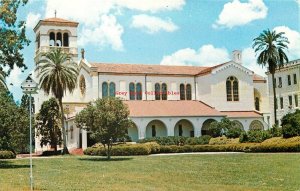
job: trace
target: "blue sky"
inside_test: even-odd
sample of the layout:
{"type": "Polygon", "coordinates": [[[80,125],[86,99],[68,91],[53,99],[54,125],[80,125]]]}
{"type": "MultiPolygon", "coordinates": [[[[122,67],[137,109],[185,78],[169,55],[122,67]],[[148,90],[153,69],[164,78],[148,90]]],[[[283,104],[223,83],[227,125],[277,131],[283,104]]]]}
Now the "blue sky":
{"type": "Polygon", "coordinates": [[[94,62],[129,63],[150,64],[209,66],[219,64],[230,60],[232,51],[237,49],[243,52],[243,65],[263,76],[265,70],[255,64],[255,55],[251,47],[252,40],[267,28],[285,32],[290,41],[288,56],[291,60],[300,58],[300,18],[299,14],[300,0],[181,0],[89,0],[85,1],[79,0],[30,0],[26,7],[21,7],[18,13],[20,20],[25,20],[27,24],[27,34],[32,43],[23,50],[25,62],[29,69],[23,73],[15,68],[7,80],[8,84],[13,83],[14,85],[9,87],[17,101],[23,95],[19,85],[34,68],[34,33],[32,29],[40,19],[54,17],[54,10],[57,10],[57,17],[72,20],[79,22],[78,35],[78,48],[85,48],[87,61],[94,62]]]}

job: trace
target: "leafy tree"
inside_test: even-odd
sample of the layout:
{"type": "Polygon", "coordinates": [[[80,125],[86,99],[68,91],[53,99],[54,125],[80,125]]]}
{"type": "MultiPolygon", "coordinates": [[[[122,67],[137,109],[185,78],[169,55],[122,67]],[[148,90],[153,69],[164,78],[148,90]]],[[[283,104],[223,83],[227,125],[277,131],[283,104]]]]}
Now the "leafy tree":
{"type": "Polygon", "coordinates": [[[297,110],[293,113],[289,113],[284,116],[283,117],[281,121],[282,123],[282,133],[284,138],[288,138],[296,136],[300,136],[300,110],[297,110]]]}
{"type": "Polygon", "coordinates": [[[5,82],[5,77],[4,72],[0,71],[0,88],[3,89],[7,89],[7,86],[5,82]]]}
{"type": "MultiPolygon", "coordinates": [[[[29,112],[30,108],[30,102],[29,102],[30,100],[28,95],[27,94],[23,94],[22,98],[21,99],[21,104],[20,106],[25,109],[29,112]]],[[[34,97],[31,97],[32,111],[30,112],[35,113],[34,108],[35,108],[34,105],[34,97]]]]}
{"type": "Polygon", "coordinates": [[[62,136],[60,125],[60,119],[59,106],[55,98],[52,98],[47,101],[43,102],[43,103],[39,112],[36,117],[37,123],[36,125],[37,129],[37,136],[41,135],[41,146],[49,144],[50,144],[52,149],[53,147],[56,152],[57,150],[57,145],[62,143],[62,136]]]}
{"type": "Polygon", "coordinates": [[[107,153],[107,158],[110,159],[111,153],[111,149],[114,142],[118,141],[118,139],[122,139],[126,134],[126,130],[133,125],[132,121],[128,118],[129,114],[129,111],[127,107],[120,99],[112,97],[108,97],[103,99],[97,99],[94,103],[90,104],[75,117],[75,122],[78,127],[92,132],[91,136],[96,140],[104,145],[107,153]]]}
{"type": "Polygon", "coordinates": [[[59,48],[54,48],[49,52],[45,53],[40,61],[39,61],[35,70],[38,72],[39,84],[40,88],[48,94],[52,94],[58,101],[60,108],[61,118],[61,122],[63,133],[63,143],[64,145],[63,154],[69,154],[67,147],[66,142],[66,132],[64,124],[64,111],[62,103],[62,99],[67,91],[72,92],[76,88],[77,82],[78,72],[78,68],[77,64],[73,61],[69,55],[65,53],[59,48]]]}
{"type": "Polygon", "coordinates": [[[212,122],[210,129],[210,133],[211,132],[213,137],[218,137],[224,135],[229,138],[238,138],[244,130],[239,127],[235,122],[225,117],[219,122],[215,121],[216,122],[212,122]]]}
{"type": "Polygon", "coordinates": [[[13,96],[8,91],[0,90],[0,103],[1,107],[0,108],[0,150],[10,150],[16,152],[28,152],[29,134],[29,116],[25,109],[17,106],[13,99],[13,96]]]}
{"type": "Polygon", "coordinates": [[[20,5],[24,6],[28,0],[0,0],[0,59],[0,73],[4,73],[4,77],[7,76],[14,67],[18,67],[22,69],[27,69],[26,65],[24,64],[24,60],[21,51],[24,47],[29,45],[30,41],[26,38],[25,31],[25,21],[18,21],[17,16],[17,11],[20,5]],[[8,70],[4,72],[4,68],[8,68],[8,70]]]}
{"type": "Polygon", "coordinates": [[[287,44],[289,43],[288,39],[283,35],[286,33],[282,32],[276,33],[276,31],[272,31],[268,30],[264,30],[258,37],[253,40],[253,47],[256,53],[257,55],[258,53],[257,62],[258,64],[264,66],[262,67],[268,66],[268,69],[272,76],[273,92],[274,113],[274,117],[275,123],[277,123],[276,106],[276,91],[275,78],[274,76],[276,69],[280,68],[285,64],[283,63],[288,62],[288,58],[285,52],[288,48],[287,44]]]}

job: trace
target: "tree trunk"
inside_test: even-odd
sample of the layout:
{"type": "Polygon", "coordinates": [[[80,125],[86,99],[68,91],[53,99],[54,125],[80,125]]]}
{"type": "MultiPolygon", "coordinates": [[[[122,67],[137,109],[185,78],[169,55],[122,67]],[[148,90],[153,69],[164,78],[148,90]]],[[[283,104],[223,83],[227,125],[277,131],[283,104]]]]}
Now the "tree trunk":
{"type": "Polygon", "coordinates": [[[108,144],[107,157],[108,161],[109,160],[111,159],[111,146],[112,145],[108,144]]]}
{"type": "Polygon", "coordinates": [[[66,132],[64,122],[64,115],[62,102],[62,98],[59,99],[59,103],[61,110],[61,122],[62,126],[63,138],[63,154],[69,154],[69,152],[67,148],[66,137],[66,132]]]}
{"type": "Polygon", "coordinates": [[[274,82],[275,80],[274,73],[270,73],[272,74],[272,81],[273,93],[273,97],[274,109],[273,107],[274,111],[274,121],[276,125],[278,125],[277,122],[277,118],[276,103],[278,107],[278,103],[275,102],[277,102],[276,99],[277,99],[276,96],[276,87],[274,82]]]}

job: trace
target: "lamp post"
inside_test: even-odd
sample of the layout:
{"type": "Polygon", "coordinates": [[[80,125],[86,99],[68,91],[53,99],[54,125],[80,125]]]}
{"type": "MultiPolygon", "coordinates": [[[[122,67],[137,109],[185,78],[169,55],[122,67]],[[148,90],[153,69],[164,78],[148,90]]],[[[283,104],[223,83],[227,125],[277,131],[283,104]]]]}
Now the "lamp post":
{"type": "Polygon", "coordinates": [[[33,189],[33,181],[32,164],[32,105],[31,101],[32,102],[31,98],[32,94],[36,94],[37,88],[37,84],[31,77],[31,75],[29,75],[26,79],[21,85],[22,90],[23,88],[23,93],[29,95],[29,104],[30,122],[30,187],[32,191],[33,189]]]}

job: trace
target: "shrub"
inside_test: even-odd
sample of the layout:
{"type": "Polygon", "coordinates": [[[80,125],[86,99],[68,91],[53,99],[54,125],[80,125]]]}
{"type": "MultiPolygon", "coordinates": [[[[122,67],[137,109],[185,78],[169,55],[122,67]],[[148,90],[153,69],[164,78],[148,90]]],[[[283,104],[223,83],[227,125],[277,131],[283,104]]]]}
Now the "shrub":
{"type": "Polygon", "coordinates": [[[273,127],[268,130],[267,130],[270,134],[272,137],[278,137],[282,136],[282,128],[278,127],[277,125],[273,125],[273,127]]]}
{"type": "Polygon", "coordinates": [[[186,139],[185,144],[188,145],[201,145],[208,144],[210,140],[212,137],[208,135],[202,135],[204,136],[196,137],[191,137],[186,139]]]}
{"type": "Polygon", "coordinates": [[[282,121],[282,133],[284,138],[287,138],[296,136],[300,136],[300,110],[297,110],[293,113],[289,113],[284,116],[281,121],[282,121]]]}
{"type": "Polygon", "coordinates": [[[243,131],[244,133],[244,130],[243,130],[239,127],[235,125],[228,127],[227,131],[225,133],[226,137],[231,138],[239,138],[243,131]]]}
{"type": "Polygon", "coordinates": [[[222,126],[221,122],[220,122],[215,121],[210,124],[209,132],[212,137],[217,137],[221,136],[222,130],[223,129],[222,126]]]}
{"type": "MultiPolygon", "coordinates": [[[[153,142],[148,142],[150,143],[140,144],[122,144],[115,146],[113,146],[111,152],[111,156],[122,156],[141,155],[147,155],[157,153],[161,152],[160,151],[160,147],[157,143],[153,142]]],[[[100,156],[106,156],[106,151],[104,147],[103,146],[99,146],[97,147],[88,147],[84,152],[85,155],[100,156]]]]}
{"type": "Polygon", "coordinates": [[[251,130],[247,132],[243,132],[240,137],[239,140],[241,143],[250,142],[256,143],[260,143],[267,139],[272,137],[271,135],[268,131],[260,130],[251,130]]]}
{"type": "Polygon", "coordinates": [[[210,145],[217,145],[230,144],[239,143],[239,139],[238,138],[236,139],[228,139],[227,137],[223,136],[221,137],[211,138],[209,142],[210,145]]]}
{"type": "Polygon", "coordinates": [[[0,159],[15,159],[16,158],[16,154],[11,151],[9,151],[3,150],[5,151],[0,151],[0,159]]]}
{"type": "Polygon", "coordinates": [[[157,142],[160,145],[184,145],[186,140],[187,139],[188,139],[187,137],[177,136],[170,136],[166,137],[162,137],[146,138],[138,141],[138,143],[157,142]]]}

